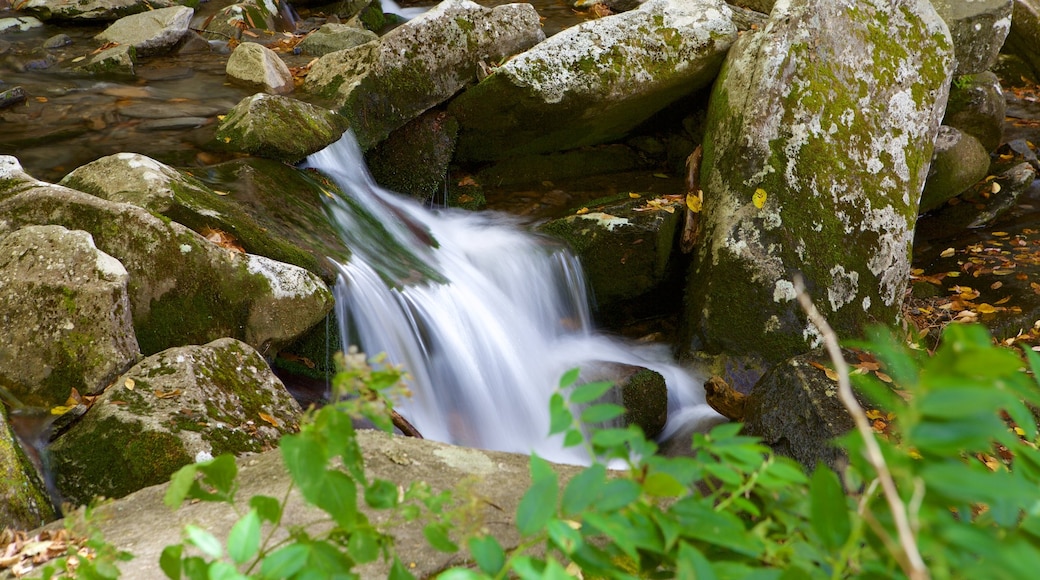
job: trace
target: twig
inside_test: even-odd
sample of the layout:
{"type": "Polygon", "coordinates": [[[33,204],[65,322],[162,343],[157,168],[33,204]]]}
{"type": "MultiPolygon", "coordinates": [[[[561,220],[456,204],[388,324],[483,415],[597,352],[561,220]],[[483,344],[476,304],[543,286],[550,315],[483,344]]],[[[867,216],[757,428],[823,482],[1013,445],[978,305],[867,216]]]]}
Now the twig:
{"type": "Polygon", "coordinates": [[[907,513],[907,509],[900,496],[865,413],[853,394],[849,378],[849,368],[841,352],[837,336],[809,297],[802,278],[797,274],[793,281],[799,302],[810,320],[822,334],[828,353],[834,364],[838,377],[838,390],[839,398],[852,417],[864,441],[867,458],[877,473],[897,530],[902,554],[896,554],[905,574],[912,580],[928,580],[930,574],[923,561],[907,513]]]}

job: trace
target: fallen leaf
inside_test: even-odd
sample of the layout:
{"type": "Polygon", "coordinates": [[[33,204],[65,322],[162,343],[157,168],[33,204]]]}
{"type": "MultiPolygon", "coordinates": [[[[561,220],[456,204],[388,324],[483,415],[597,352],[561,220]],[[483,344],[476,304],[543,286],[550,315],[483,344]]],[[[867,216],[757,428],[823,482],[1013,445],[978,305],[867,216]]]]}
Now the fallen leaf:
{"type": "Polygon", "coordinates": [[[277,418],[263,412],[259,412],[258,414],[261,419],[275,427],[279,427],[280,423],[277,418]]]}
{"type": "Polygon", "coordinates": [[[987,303],[982,303],[977,306],[976,311],[983,314],[989,314],[994,313],[998,310],[995,307],[987,303]]]}
{"type": "Polygon", "coordinates": [[[758,188],[754,193],[752,199],[753,203],[757,209],[762,209],[767,201],[767,193],[764,189],[758,188]]]}
{"type": "Polygon", "coordinates": [[[951,247],[944,250],[944,251],[940,253],[940,257],[945,258],[952,257],[955,253],[955,249],[951,247]]]}
{"type": "Polygon", "coordinates": [[[892,380],[890,376],[880,371],[875,371],[875,376],[883,382],[888,383],[892,383],[892,380]]]}
{"type": "Polygon", "coordinates": [[[575,212],[577,216],[578,215],[582,215],[586,214],[590,211],[588,207],[583,207],[581,208],[575,212]]]}
{"type": "Polygon", "coordinates": [[[687,193],[685,199],[687,208],[694,213],[698,213],[702,210],[703,202],[703,192],[698,191],[696,196],[692,193],[687,193]]]}
{"type": "Polygon", "coordinates": [[[460,180],[457,184],[459,187],[477,186],[478,184],[472,176],[467,175],[460,180]]]}
{"type": "Polygon", "coordinates": [[[631,192],[628,194],[630,198],[634,199],[638,199],[642,197],[641,194],[632,192],[631,192]]]}
{"type": "Polygon", "coordinates": [[[131,378],[127,378],[124,382],[124,387],[129,390],[134,390],[135,386],[135,381],[131,378]]]}
{"type": "Polygon", "coordinates": [[[160,390],[155,390],[153,393],[155,397],[161,399],[165,399],[177,397],[183,393],[180,389],[176,389],[167,392],[160,390]]]}
{"type": "Polygon", "coordinates": [[[1002,282],[998,281],[991,284],[990,289],[995,290],[999,289],[1003,284],[1002,282]]]}

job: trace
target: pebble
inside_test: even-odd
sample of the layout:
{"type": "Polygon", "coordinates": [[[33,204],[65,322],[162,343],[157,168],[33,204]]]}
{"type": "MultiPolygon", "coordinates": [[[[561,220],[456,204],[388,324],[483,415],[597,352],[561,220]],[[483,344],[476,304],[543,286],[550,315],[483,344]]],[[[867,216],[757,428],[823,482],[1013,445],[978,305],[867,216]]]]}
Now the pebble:
{"type": "Polygon", "coordinates": [[[66,34],[57,34],[47,39],[43,44],[43,48],[48,49],[55,49],[64,47],[72,44],[73,42],[72,38],[66,34]]]}

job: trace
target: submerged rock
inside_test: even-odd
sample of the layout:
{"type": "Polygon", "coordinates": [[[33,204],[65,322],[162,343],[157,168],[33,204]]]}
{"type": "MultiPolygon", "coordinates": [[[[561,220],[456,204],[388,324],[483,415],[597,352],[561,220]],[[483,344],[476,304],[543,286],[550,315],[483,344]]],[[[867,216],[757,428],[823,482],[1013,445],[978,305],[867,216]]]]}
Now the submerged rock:
{"type": "Polygon", "coordinates": [[[702,236],[688,281],[684,322],[691,349],[772,362],[783,360],[819,343],[819,331],[807,321],[795,299],[793,276],[801,275],[818,307],[841,336],[860,336],[865,324],[895,322],[909,277],[914,226],[936,134],[946,102],[953,65],[952,46],[946,26],[926,0],[896,3],[880,0],[852,3],[817,0],[793,0],[775,5],[765,29],[741,37],[730,52],[712,94],[705,134],[701,182],[704,199],[702,236]]]}
{"type": "Polygon", "coordinates": [[[174,47],[188,31],[188,26],[194,11],[186,6],[176,6],[127,16],[118,20],[94,38],[103,44],[110,43],[133,46],[137,54],[144,56],[165,53],[174,47]]]}
{"type": "Polygon", "coordinates": [[[299,162],[308,155],[326,147],[340,138],[349,125],[345,118],[331,111],[292,98],[258,93],[239,102],[220,123],[216,135],[217,141],[227,148],[291,163],[299,162]]]}
{"type": "Polygon", "coordinates": [[[135,362],[140,354],[132,323],[127,290],[128,272],[119,261],[97,248],[91,235],[84,231],[71,231],[59,225],[25,226],[0,238],[0,320],[4,329],[0,336],[0,381],[22,405],[48,408],[64,404],[74,388],[83,394],[98,394],[119,374],[135,362]]]}
{"type": "Polygon", "coordinates": [[[455,99],[448,110],[460,119],[461,130],[457,156],[458,160],[483,161],[564,150],[617,140],[667,105],[712,83],[737,32],[728,7],[720,0],[652,0],[632,11],[591,21],[566,29],[493,70],[493,74],[455,99]]]}
{"type": "Polygon", "coordinates": [[[53,443],[51,450],[59,489],[65,497],[77,505],[89,502],[95,496],[120,497],[144,487],[167,481],[174,471],[186,464],[226,453],[239,454],[273,449],[281,435],[297,431],[301,410],[255,349],[227,337],[202,346],[185,346],[164,351],[145,359],[121,376],[115,385],[98,398],[83,418],[53,443]]]}

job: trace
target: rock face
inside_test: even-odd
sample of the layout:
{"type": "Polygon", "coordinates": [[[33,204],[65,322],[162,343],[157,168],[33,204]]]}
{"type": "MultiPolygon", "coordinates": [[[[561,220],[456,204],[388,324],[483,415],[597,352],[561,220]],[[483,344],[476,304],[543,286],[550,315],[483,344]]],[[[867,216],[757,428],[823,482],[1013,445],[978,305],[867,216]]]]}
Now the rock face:
{"type": "Polygon", "coordinates": [[[1008,35],[1011,27],[1014,0],[933,0],[934,8],[947,24],[953,41],[956,61],[955,75],[962,75],[982,73],[989,70],[996,62],[998,54],[1008,35]]]}
{"type": "Polygon", "coordinates": [[[327,54],[311,67],[304,86],[306,90],[335,101],[338,112],[348,118],[362,148],[366,149],[386,138],[389,133],[430,108],[446,100],[468,84],[475,81],[479,63],[495,62],[524,50],[544,39],[537,12],[529,4],[508,4],[492,9],[484,8],[468,0],[446,0],[422,15],[394,29],[379,40],[353,48],[327,54]]]}
{"type": "Polygon", "coordinates": [[[177,6],[132,15],[121,18],[95,37],[99,42],[133,46],[138,55],[145,56],[166,52],[179,42],[187,32],[189,23],[194,13],[192,9],[185,6],[177,6]]]}
{"type": "Polygon", "coordinates": [[[254,42],[245,42],[237,46],[227,61],[226,71],[228,78],[233,82],[244,85],[258,87],[269,93],[282,95],[292,92],[294,85],[291,73],[288,68],[278,55],[272,50],[254,42]]]}
{"type": "Polygon", "coordinates": [[[55,511],[34,467],[21,448],[11,427],[6,407],[0,404],[0,521],[5,526],[14,529],[33,529],[55,518],[55,511]]]}
{"type": "Polygon", "coordinates": [[[616,140],[672,102],[710,84],[737,34],[728,6],[720,0],[650,0],[635,10],[591,21],[569,28],[500,66],[491,75],[453,101],[449,110],[460,119],[461,130],[457,158],[469,161],[482,161],[571,149],[616,140]]]}
{"type": "Polygon", "coordinates": [[[301,51],[311,55],[320,56],[341,50],[352,48],[378,39],[378,35],[368,30],[344,24],[329,23],[310,33],[298,45],[301,51]]]}
{"type": "Polygon", "coordinates": [[[443,192],[456,142],[458,123],[453,117],[441,111],[429,111],[395,131],[368,154],[366,160],[373,177],[380,185],[390,190],[408,195],[424,203],[430,202],[443,192]]]}
{"type": "Polygon", "coordinates": [[[348,126],[345,118],[325,109],[287,97],[280,97],[258,93],[239,102],[228,114],[219,125],[216,136],[218,141],[235,150],[292,163],[298,162],[308,155],[322,149],[339,139],[348,126]]]}
{"type": "Polygon", "coordinates": [[[841,336],[858,335],[867,322],[894,322],[907,284],[914,227],[936,132],[945,106],[953,64],[952,47],[946,26],[927,2],[794,0],[776,5],[763,32],[742,36],[735,44],[714,87],[708,113],[701,178],[704,200],[702,237],[688,283],[684,320],[692,348],[750,359],[783,360],[818,342],[817,330],[807,323],[796,302],[791,279],[800,273],[818,306],[841,336]]]}
{"type": "Polygon", "coordinates": [[[258,353],[244,343],[231,339],[220,339],[206,345],[173,348],[147,358],[126,373],[98,399],[84,417],[51,445],[58,486],[64,497],[76,503],[85,503],[95,496],[120,497],[141,488],[166,481],[175,470],[188,463],[225,453],[241,454],[272,449],[282,434],[297,431],[301,410],[258,353]]]}
{"type": "Polygon", "coordinates": [[[28,12],[44,20],[66,20],[82,23],[113,21],[125,16],[162,8],[174,7],[176,3],[172,0],[30,0],[18,4],[18,10],[28,12]]]}
{"type": "Polygon", "coordinates": [[[139,351],[132,323],[127,291],[128,273],[121,263],[96,247],[90,234],[56,225],[24,227],[0,238],[0,320],[4,329],[0,336],[0,382],[24,405],[49,408],[64,403],[74,387],[82,394],[97,394],[138,359],[139,351]]]}

